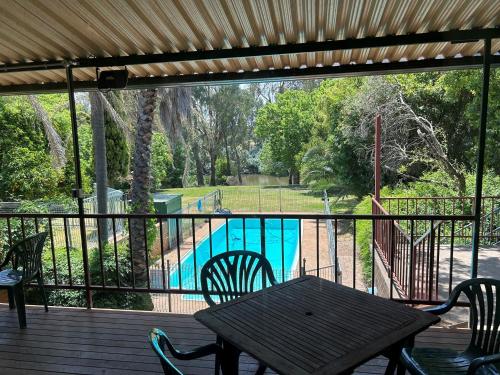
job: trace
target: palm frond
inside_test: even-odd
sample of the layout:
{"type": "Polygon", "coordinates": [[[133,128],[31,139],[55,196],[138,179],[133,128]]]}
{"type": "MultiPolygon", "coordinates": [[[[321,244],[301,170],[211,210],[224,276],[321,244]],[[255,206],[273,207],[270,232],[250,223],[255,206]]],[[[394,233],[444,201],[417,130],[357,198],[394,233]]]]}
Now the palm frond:
{"type": "Polygon", "coordinates": [[[55,129],[47,113],[36,96],[32,95],[28,95],[28,99],[34,111],[36,118],[42,123],[44,130],[45,135],[48,142],[51,156],[52,160],[52,164],[55,169],[60,169],[64,167],[66,163],[66,151],[63,142],[61,138],[55,129]]]}

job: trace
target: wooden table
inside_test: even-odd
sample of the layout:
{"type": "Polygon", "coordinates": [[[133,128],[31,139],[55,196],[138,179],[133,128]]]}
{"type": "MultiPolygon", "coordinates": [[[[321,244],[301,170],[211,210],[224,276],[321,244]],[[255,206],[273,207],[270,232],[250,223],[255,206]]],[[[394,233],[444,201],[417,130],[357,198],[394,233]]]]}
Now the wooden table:
{"type": "Polygon", "coordinates": [[[224,374],[238,374],[238,353],[246,352],[279,373],[288,375],[299,374],[333,374],[348,373],[365,362],[381,354],[389,358],[387,373],[393,373],[396,367],[403,342],[439,321],[438,317],[393,301],[374,296],[312,276],[305,276],[242,297],[238,299],[197,312],[195,318],[223,338],[222,370],[224,374]]]}

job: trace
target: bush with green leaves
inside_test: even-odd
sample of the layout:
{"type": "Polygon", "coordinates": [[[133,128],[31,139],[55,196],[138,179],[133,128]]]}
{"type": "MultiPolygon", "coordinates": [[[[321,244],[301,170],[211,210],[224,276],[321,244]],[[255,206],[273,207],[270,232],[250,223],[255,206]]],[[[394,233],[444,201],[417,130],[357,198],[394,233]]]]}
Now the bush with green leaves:
{"type": "MultiPolygon", "coordinates": [[[[358,248],[362,267],[362,275],[365,285],[369,285],[369,280],[371,279],[372,259],[372,253],[371,249],[372,239],[372,220],[358,220],[356,224],[356,244],[358,248]]],[[[372,200],[371,196],[366,196],[355,208],[353,212],[356,215],[371,214],[372,206],[372,200]]]]}
{"type": "MultiPolygon", "coordinates": [[[[114,246],[107,244],[102,249],[102,264],[101,260],[101,253],[95,248],[89,250],[89,271],[92,285],[102,286],[104,279],[104,285],[110,287],[116,287],[118,284],[123,287],[132,287],[132,277],[128,246],[119,243],[116,250],[118,255],[116,259],[114,246]],[[118,273],[116,266],[118,262],[118,273]]],[[[61,247],[54,249],[55,258],[53,259],[51,249],[46,249],[43,256],[44,281],[49,284],[54,284],[56,275],[58,284],[70,285],[70,266],[71,268],[71,281],[73,285],[84,285],[84,271],[82,254],[79,249],[61,247]],[[56,271],[54,276],[54,262],[56,271]]],[[[146,293],[95,291],[93,295],[93,306],[99,308],[111,308],[141,310],[152,310],[153,306],[150,295],[146,293]]],[[[47,294],[50,305],[86,307],[86,298],[84,290],[47,289],[47,294]]],[[[27,293],[27,302],[40,304],[42,301],[37,288],[32,288],[27,293]]]]}

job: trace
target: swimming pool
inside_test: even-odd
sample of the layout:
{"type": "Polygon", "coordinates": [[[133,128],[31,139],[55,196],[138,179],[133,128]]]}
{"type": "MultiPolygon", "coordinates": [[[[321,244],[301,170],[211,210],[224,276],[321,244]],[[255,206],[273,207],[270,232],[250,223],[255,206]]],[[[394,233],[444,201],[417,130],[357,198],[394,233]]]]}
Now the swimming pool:
{"type": "MultiPolygon", "coordinates": [[[[198,289],[200,286],[200,275],[201,269],[211,256],[230,250],[246,250],[261,253],[261,238],[260,219],[245,219],[245,233],[243,233],[243,219],[229,219],[227,231],[225,223],[216,229],[212,234],[211,238],[212,246],[210,246],[210,237],[208,236],[201,240],[196,247],[196,273],[194,261],[194,250],[189,251],[181,261],[181,272],[176,268],[170,272],[170,288],[179,288],[179,281],[182,276],[182,289],[195,289],[195,274],[197,278],[198,289]]],[[[278,283],[292,278],[298,261],[299,219],[284,219],[282,229],[281,219],[265,219],[265,235],[266,257],[270,262],[278,283]]],[[[183,297],[191,299],[187,294],[183,297]]]]}

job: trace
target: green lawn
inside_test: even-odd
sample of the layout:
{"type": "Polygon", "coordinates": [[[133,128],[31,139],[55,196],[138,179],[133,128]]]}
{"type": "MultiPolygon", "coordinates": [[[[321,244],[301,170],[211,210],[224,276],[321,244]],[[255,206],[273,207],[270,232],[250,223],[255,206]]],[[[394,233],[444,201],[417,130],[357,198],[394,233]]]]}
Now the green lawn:
{"type": "Polygon", "coordinates": [[[282,187],[260,188],[257,186],[219,186],[215,187],[199,187],[166,189],[161,192],[183,194],[183,207],[188,204],[217,189],[222,190],[222,206],[233,211],[252,212],[323,212],[323,203],[319,195],[314,195],[310,190],[303,188],[292,188],[282,187]]]}
{"type": "Polygon", "coordinates": [[[337,201],[333,198],[330,198],[331,210],[332,213],[339,214],[352,214],[354,209],[360,201],[360,199],[354,196],[348,196],[343,198],[342,198],[337,201]]]}

